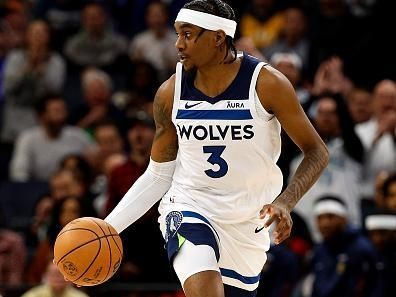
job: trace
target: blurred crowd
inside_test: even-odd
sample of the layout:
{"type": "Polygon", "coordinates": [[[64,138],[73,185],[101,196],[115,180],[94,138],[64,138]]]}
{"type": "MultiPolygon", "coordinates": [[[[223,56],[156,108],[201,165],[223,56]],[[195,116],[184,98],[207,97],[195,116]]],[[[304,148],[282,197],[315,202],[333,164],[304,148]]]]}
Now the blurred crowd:
{"type": "MultiPolygon", "coordinates": [[[[81,216],[106,217],[148,165],[155,128],[152,116],[152,103],[157,88],[173,72],[178,59],[174,45],[176,38],[172,25],[179,10],[188,0],[96,0],[0,0],[0,209],[0,287],[27,284],[35,287],[23,297],[51,296],[60,292],[63,296],[87,296],[63,281],[52,263],[52,250],[57,233],[70,221],[81,216]]],[[[271,247],[262,274],[258,297],[388,297],[396,295],[396,284],[393,280],[396,270],[396,87],[395,54],[390,25],[394,13],[388,0],[257,0],[231,1],[239,19],[238,33],[235,42],[238,49],[268,62],[286,76],[294,87],[301,104],[330,151],[330,162],[322,176],[292,213],[294,224],[292,236],[280,245],[271,247]]],[[[169,266],[157,222],[158,215],[155,207],[122,234],[125,256],[119,271],[110,282],[177,282],[169,266]]],[[[278,163],[284,175],[285,186],[302,159],[299,148],[282,132],[282,154],[278,163]]],[[[124,296],[150,296],[130,293],[124,296]]]]}

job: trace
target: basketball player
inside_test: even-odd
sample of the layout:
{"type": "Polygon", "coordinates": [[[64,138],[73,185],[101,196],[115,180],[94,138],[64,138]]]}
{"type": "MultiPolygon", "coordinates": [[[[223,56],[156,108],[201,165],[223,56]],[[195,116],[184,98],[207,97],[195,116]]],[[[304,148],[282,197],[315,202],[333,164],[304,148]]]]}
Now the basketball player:
{"type": "Polygon", "coordinates": [[[156,133],[152,148],[150,164],[145,172],[106,219],[119,233],[136,220],[161,198],[159,223],[164,236],[169,257],[187,297],[212,297],[255,296],[262,268],[266,260],[266,252],[270,245],[268,228],[275,221],[276,226],[274,233],[275,243],[279,243],[289,236],[292,225],[290,211],[317,179],[329,160],[326,147],[310,124],[298,102],[292,86],[284,76],[270,66],[248,55],[238,55],[232,42],[236,28],[235,15],[231,7],[220,0],[197,0],[187,3],[177,16],[175,27],[178,37],[176,45],[180,58],[175,74],[160,86],[154,101],[154,113],[156,125],[156,133]],[[304,153],[304,158],[287,188],[280,194],[282,187],[282,175],[276,163],[280,153],[280,137],[281,125],[304,153]]]}

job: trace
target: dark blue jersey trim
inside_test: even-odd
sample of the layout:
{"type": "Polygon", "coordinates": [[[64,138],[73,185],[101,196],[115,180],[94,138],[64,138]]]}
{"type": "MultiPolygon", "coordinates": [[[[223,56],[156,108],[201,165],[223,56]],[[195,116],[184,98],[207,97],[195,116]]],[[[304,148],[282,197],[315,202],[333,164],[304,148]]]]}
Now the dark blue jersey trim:
{"type": "Polygon", "coordinates": [[[247,120],[252,119],[252,114],[251,116],[250,110],[178,110],[176,117],[176,119],[187,119],[210,120],[247,120]]]}

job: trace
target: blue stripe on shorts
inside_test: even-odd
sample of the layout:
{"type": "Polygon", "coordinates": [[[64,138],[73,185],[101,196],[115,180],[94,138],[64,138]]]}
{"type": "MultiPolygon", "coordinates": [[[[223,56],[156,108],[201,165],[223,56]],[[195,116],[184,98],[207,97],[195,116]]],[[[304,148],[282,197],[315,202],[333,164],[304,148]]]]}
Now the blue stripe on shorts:
{"type": "Polygon", "coordinates": [[[244,276],[235,271],[230,269],[220,268],[221,275],[227,277],[239,280],[240,281],[245,284],[255,284],[259,282],[260,278],[260,274],[252,277],[244,276]]]}

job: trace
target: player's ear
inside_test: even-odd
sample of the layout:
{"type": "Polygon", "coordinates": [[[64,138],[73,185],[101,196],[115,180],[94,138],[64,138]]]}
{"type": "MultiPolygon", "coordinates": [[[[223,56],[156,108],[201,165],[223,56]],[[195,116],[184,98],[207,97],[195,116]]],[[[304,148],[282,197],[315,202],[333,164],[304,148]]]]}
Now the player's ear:
{"type": "Polygon", "coordinates": [[[226,36],[225,32],[221,30],[217,30],[215,33],[217,34],[215,35],[216,41],[216,46],[219,46],[225,42],[226,36]]]}

